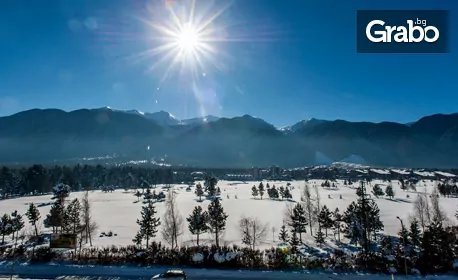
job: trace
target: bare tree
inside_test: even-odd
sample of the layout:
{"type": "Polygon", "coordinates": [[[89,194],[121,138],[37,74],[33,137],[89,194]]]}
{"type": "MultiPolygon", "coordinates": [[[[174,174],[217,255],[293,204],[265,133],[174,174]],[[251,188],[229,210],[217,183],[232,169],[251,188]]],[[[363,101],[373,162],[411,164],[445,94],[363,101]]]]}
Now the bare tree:
{"type": "Polygon", "coordinates": [[[304,207],[308,221],[311,236],[312,235],[313,235],[312,227],[315,222],[314,215],[315,208],[313,200],[311,194],[309,185],[306,182],[305,185],[302,196],[301,195],[301,200],[304,204],[304,207]]]}
{"type": "Polygon", "coordinates": [[[256,245],[258,245],[265,240],[267,233],[267,225],[260,222],[257,218],[248,217],[242,217],[240,220],[240,229],[242,236],[242,242],[250,247],[252,250],[256,250],[256,245]]]}
{"type": "Polygon", "coordinates": [[[165,212],[163,217],[162,222],[163,227],[161,232],[164,239],[171,245],[172,249],[178,247],[178,236],[183,235],[183,219],[181,215],[178,210],[176,200],[176,195],[171,188],[168,194],[165,204],[165,212]]]}
{"type": "Polygon", "coordinates": [[[439,203],[439,193],[436,187],[434,189],[431,195],[431,202],[432,218],[436,221],[444,222],[446,220],[446,216],[444,212],[442,210],[439,203]]]}
{"type": "Polygon", "coordinates": [[[426,194],[418,194],[417,198],[414,203],[414,207],[415,215],[418,219],[419,221],[423,231],[425,230],[426,226],[430,224],[431,218],[430,209],[428,200],[426,194]]]}
{"type": "Polygon", "coordinates": [[[82,199],[82,216],[83,230],[81,234],[84,235],[85,241],[87,244],[89,240],[90,246],[92,246],[92,236],[96,229],[97,229],[97,225],[95,221],[93,221],[91,213],[91,205],[89,199],[89,193],[90,192],[86,191],[82,199]]]}

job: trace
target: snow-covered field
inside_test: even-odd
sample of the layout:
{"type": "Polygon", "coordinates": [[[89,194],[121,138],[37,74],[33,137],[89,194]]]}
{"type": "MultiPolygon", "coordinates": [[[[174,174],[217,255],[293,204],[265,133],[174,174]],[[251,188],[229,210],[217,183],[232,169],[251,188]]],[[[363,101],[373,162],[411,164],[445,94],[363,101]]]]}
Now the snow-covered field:
{"type": "MultiPolygon", "coordinates": [[[[224,244],[242,244],[239,229],[239,221],[241,217],[256,217],[268,226],[268,233],[262,248],[277,244],[279,230],[283,223],[287,205],[295,202],[269,200],[266,194],[263,200],[252,198],[251,189],[253,185],[257,186],[260,182],[239,182],[219,181],[217,186],[221,189],[222,204],[229,217],[223,238],[224,244]]],[[[132,240],[138,228],[136,220],[140,215],[140,211],[143,204],[134,196],[134,190],[129,191],[117,190],[111,193],[106,193],[97,190],[89,192],[89,197],[92,204],[92,215],[98,226],[97,233],[93,243],[97,246],[124,245],[133,245],[132,240]],[[101,237],[100,233],[111,231],[117,236],[101,237]]],[[[381,213],[381,218],[385,226],[385,233],[395,235],[400,230],[400,223],[395,217],[399,215],[406,223],[413,215],[414,202],[417,196],[417,192],[401,190],[397,181],[392,181],[396,197],[392,200],[383,197],[375,198],[381,213]]],[[[342,181],[338,181],[338,189],[321,187],[322,180],[311,180],[308,184],[318,186],[321,199],[321,205],[327,205],[332,212],[338,206],[342,214],[346,210],[347,205],[356,199],[355,187],[344,186],[342,181]]],[[[186,185],[175,185],[173,189],[177,194],[177,204],[185,221],[184,228],[184,234],[180,237],[182,245],[189,245],[194,244],[194,237],[189,233],[185,219],[191,212],[193,207],[200,204],[205,209],[210,201],[199,202],[194,192],[194,188],[190,191],[186,191],[186,185]]],[[[45,196],[25,197],[0,201],[0,214],[7,213],[17,210],[21,213],[25,213],[29,203],[42,204],[48,204],[52,202],[50,194],[45,196]]],[[[458,208],[458,199],[440,197],[440,203],[451,224],[456,224],[455,212],[458,208]]],[[[293,201],[299,201],[305,184],[304,181],[291,181],[293,201]]],[[[417,191],[431,193],[437,182],[427,180],[420,182],[417,186],[417,191]]],[[[51,230],[43,228],[42,221],[50,209],[50,205],[39,207],[42,217],[39,228],[46,232],[51,230]]],[[[209,233],[201,237],[202,243],[212,243],[213,238],[209,233]]],[[[164,203],[155,203],[160,216],[164,215],[164,203]]],[[[83,192],[75,192],[70,195],[69,199],[82,198],[83,192]]],[[[277,187],[286,186],[287,182],[267,182],[277,187]]],[[[26,234],[32,234],[32,229],[28,223],[24,230],[26,234]]],[[[381,184],[386,186],[387,182],[375,180],[370,185],[381,184]]],[[[303,236],[310,243],[313,239],[308,232],[303,236]]],[[[159,232],[156,241],[162,240],[159,232]]],[[[372,188],[368,186],[368,194],[372,188]]],[[[333,238],[331,233],[328,240],[333,238]]]]}

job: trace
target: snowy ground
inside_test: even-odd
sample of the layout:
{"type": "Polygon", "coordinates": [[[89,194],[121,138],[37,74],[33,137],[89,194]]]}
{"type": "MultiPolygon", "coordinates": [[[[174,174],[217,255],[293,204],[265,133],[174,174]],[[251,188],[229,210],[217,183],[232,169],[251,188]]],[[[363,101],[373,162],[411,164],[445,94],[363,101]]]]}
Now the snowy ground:
{"type": "MultiPolygon", "coordinates": [[[[227,228],[223,237],[225,244],[240,244],[239,220],[242,216],[249,217],[256,217],[268,226],[267,238],[261,247],[269,247],[276,244],[279,229],[283,223],[286,206],[294,202],[269,200],[266,195],[263,200],[253,199],[250,188],[260,182],[237,182],[219,181],[218,185],[222,192],[222,204],[229,217],[227,221],[227,228]]],[[[117,190],[111,193],[106,193],[99,191],[90,192],[89,197],[92,204],[92,215],[99,226],[94,241],[95,246],[130,245],[138,227],[135,220],[140,216],[141,200],[138,204],[133,191],[117,190]],[[111,231],[117,236],[109,237],[99,237],[100,233],[111,231]]],[[[395,192],[395,200],[380,197],[375,199],[380,209],[382,220],[385,226],[385,233],[396,235],[400,228],[400,224],[396,217],[401,217],[406,223],[413,214],[413,203],[417,196],[416,192],[401,190],[397,181],[392,182],[395,192]]],[[[349,203],[356,199],[355,188],[344,186],[342,181],[338,181],[338,189],[328,189],[320,187],[322,180],[311,180],[309,184],[318,186],[321,199],[321,205],[327,205],[332,211],[338,206],[342,214],[349,203]]],[[[0,201],[0,214],[7,213],[17,210],[21,213],[25,213],[29,203],[44,204],[39,210],[43,219],[49,211],[50,205],[45,205],[52,202],[50,194],[44,196],[26,197],[0,201]]],[[[199,202],[193,191],[188,192],[185,185],[177,185],[172,189],[178,194],[177,199],[180,211],[184,219],[190,214],[194,206],[201,204],[205,209],[210,201],[199,202]]],[[[441,197],[440,201],[442,208],[447,215],[451,224],[457,223],[454,217],[455,212],[458,208],[458,199],[441,197]]],[[[291,181],[293,200],[299,201],[305,181],[291,181]]],[[[423,181],[417,187],[418,192],[431,192],[437,183],[433,181],[423,181]]],[[[193,237],[189,232],[185,222],[184,233],[180,238],[183,245],[190,245],[195,243],[193,237]]],[[[156,203],[161,218],[164,212],[164,203],[156,203]]],[[[200,238],[209,243],[214,239],[209,233],[200,238]]],[[[287,182],[276,182],[268,183],[277,187],[286,186],[287,182]]],[[[70,199],[82,197],[83,193],[71,193],[70,199]]],[[[32,234],[32,229],[28,223],[24,230],[26,234],[32,234]]],[[[303,236],[310,243],[313,239],[308,232],[303,236]]],[[[387,182],[373,181],[372,186],[378,183],[386,185],[387,182]]],[[[50,229],[45,229],[40,222],[40,230],[46,232],[50,229]]],[[[162,240],[159,232],[156,240],[162,240]]],[[[333,239],[332,234],[329,234],[328,241],[333,239]]],[[[371,187],[367,187],[369,193],[371,187]]]]}

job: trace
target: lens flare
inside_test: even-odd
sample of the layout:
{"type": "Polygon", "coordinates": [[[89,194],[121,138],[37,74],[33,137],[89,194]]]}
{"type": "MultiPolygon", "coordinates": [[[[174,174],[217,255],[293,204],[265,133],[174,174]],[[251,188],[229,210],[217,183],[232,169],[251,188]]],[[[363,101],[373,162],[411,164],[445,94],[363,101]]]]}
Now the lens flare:
{"type": "Polygon", "coordinates": [[[137,55],[140,58],[150,58],[152,62],[150,70],[164,67],[162,74],[161,83],[175,71],[190,78],[194,81],[199,77],[203,77],[202,73],[207,73],[210,67],[221,68],[221,57],[215,57],[222,52],[218,47],[219,43],[227,40],[222,26],[218,26],[217,20],[224,11],[229,7],[228,5],[215,9],[214,5],[197,7],[195,1],[166,1],[164,5],[155,5],[150,8],[150,14],[147,19],[141,19],[146,25],[149,32],[151,48],[137,55]]]}

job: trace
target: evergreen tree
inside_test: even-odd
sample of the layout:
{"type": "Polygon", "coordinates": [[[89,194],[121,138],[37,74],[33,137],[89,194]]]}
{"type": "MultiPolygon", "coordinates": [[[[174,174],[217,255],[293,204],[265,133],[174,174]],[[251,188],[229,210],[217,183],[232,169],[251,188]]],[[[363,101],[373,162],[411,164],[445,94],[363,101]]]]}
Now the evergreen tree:
{"type": "Polygon", "coordinates": [[[262,201],[263,197],[265,191],[263,183],[262,182],[259,184],[258,191],[259,189],[259,194],[261,198],[262,201]]]}
{"type": "Polygon", "coordinates": [[[143,199],[145,200],[144,202],[145,204],[149,202],[150,200],[155,199],[156,199],[156,195],[155,192],[152,193],[150,188],[147,188],[145,192],[143,194],[143,199]]]}
{"type": "Polygon", "coordinates": [[[372,240],[376,241],[377,233],[385,228],[380,218],[380,210],[374,200],[369,200],[368,203],[368,210],[367,210],[369,214],[367,217],[368,222],[367,224],[368,228],[369,240],[374,239],[372,240]]]}
{"type": "Polygon", "coordinates": [[[56,199],[62,203],[63,205],[64,200],[69,196],[70,192],[70,186],[62,183],[58,183],[53,189],[53,195],[54,195],[52,199],[56,199]]]}
{"type": "Polygon", "coordinates": [[[359,216],[359,212],[358,205],[353,201],[347,208],[343,215],[343,220],[345,224],[343,231],[345,235],[349,240],[350,238],[350,243],[359,243],[362,239],[362,235],[363,235],[362,231],[361,220],[359,216]]]}
{"type": "Polygon", "coordinates": [[[393,249],[394,250],[392,238],[391,236],[385,236],[381,239],[380,244],[382,255],[383,257],[392,256],[394,253],[393,249]]]}
{"type": "Polygon", "coordinates": [[[252,189],[252,195],[255,199],[259,194],[258,189],[257,190],[256,186],[253,186],[252,189]]]}
{"type": "Polygon", "coordinates": [[[318,220],[321,227],[325,229],[325,234],[327,238],[328,235],[327,230],[332,227],[333,227],[333,222],[332,218],[331,213],[327,207],[328,206],[324,205],[321,210],[318,216],[318,220]]]}
{"type": "Polygon", "coordinates": [[[53,233],[57,233],[60,228],[62,228],[63,224],[63,220],[64,208],[63,204],[58,200],[54,202],[54,203],[51,207],[49,214],[45,217],[44,223],[45,227],[52,227],[53,233]]]}
{"type": "Polygon", "coordinates": [[[410,226],[410,230],[409,235],[412,245],[416,248],[418,248],[421,244],[421,236],[419,224],[418,220],[414,218],[411,222],[410,226]]]}
{"type": "Polygon", "coordinates": [[[410,243],[409,235],[409,231],[404,227],[402,227],[399,232],[398,234],[399,236],[400,244],[406,245],[404,246],[408,246],[410,243]]]}
{"type": "Polygon", "coordinates": [[[390,199],[393,199],[395,194],[394,193],[393,187],[390,185],[389,184],[386,188],[385,193],[390,199]]]}
{"type": "Polygon", "coordinates": [[[287,199],[292,199],[292,195],[289,189],[290,188],[285,188],[284,192],[283,197],[287,199]]]}
{"type": "Polygon", "coordinates": [[[289,235],[285,225],[283,224],[280,230],[279,235],[279,240],[284,243],[287,243],[289,239],[289,235]]]}
{"type": "Polygon", "coordinates": [[[14,239],[17,241],[18,236],[21,229],[22,230],[24,228],[25,224],[23,220],[22,215],[19,214],[17,210],[11,214],[11,222],[13,238],[14,239]]]}
{"type": "Polygon", "coordinates": [[[379,184],[377,184],[373,187],[372,191],[373,195],[378,198],[379,196],[383,196],[384,194],[383,190],[382,189],[379,184]]]}
{"type": "Polygon", "coordinates": [[[299,239],[302,244],[302,233],[306,233],[306,226],[308,225],[306,220],[305,213],[304,209],[300,203],[297,203],[292,210],[290,214],[290,224],[289,224],[292,228],[293,231],[299,234],[299,239]]]}
{"type": "Polygon", "coordinates": [[[141,190],[137,190],[134,195],[137,197],[137,202],[139,202],[142,195],[143,194],[139,191],[141,190]]]}
{"type": "Polygon", "coordinates": [[[0,222],[0,233],[2,236],[2,244],[6,243],[5,242],[5,236],[12,234],[13,230],[11,216],[7,214],[5,214],[1,217],[0,222]]]}
{"type": "Polygon", "coordinates": [[[297,254],[298,252],[298,247],[300,244],[301,243],[297,236],[297,235],[296,231],[292,230],[291,235],[291,239],[290,237],[289,243],[291,248],[291,252],[294,254],[297,254]]]}
{"type": "Polygon", "coordinates": [[[215,199],[209,204],[208,208],[209,222],[209,228],[211,232],[215,234],[215,237],[216,247],[219,247],[219,238],[221,233],[225,228],[228,215],[224,212],[224,210],[219,200],[220,199],[215,199]]]}
{"type": "Polygon", "coordinates": [[[284,197],[285,199],[285,188],[282,186],[280,186],[278,193],[279,191],[279,197],[283,200],[284,197]]]}
{"type": "Polygon", "coordinates": [[[279,197],[279,193],[276,187],[274,185],[273,187],[268,189],[268,192],[269,198],[274,199],[278,199],[279,197]]]}
{"type": "Polygon", "coordinates": [[[146,248],[148,248],[150,239],[155,237],[158,231],[158,227],[160,224],[160,218],[156,216],[157,212],[152,200],[148,200],[145,206],[142,207],[141,215],[141,219],[137,219],[137,224],[141,227],[137,235],[141,236],[142,240],[146,240],[146,248]]]}
{"type": "Polygon", "coordinates": [[[33,204],[35,203],[30,203],[28,210],[26,213],[27,219],[28,217],[29,222],[34,228],[35,232],[35,236],[38,236],[38,232],[37,223],[41,217],[38,208],[33,204]]]}
{"type": "Polygon", "coordinates": [[[199,201],[202,201],[202,197],[204,194],[204,190],[203,192],[202,186],[199,182],[196,186],[195,190],[195,194],[199,197],[199,201]]]}
{"type": "Polygon", "coordinates": [[[321,247],[325,242],[325,239],[323,233],[321,229],[321,227],[319,227],[319,228],[314,238],[315,238],[315,242],[321,247]]]}
{"type": "Polygon", "coordinates": [[[215,197],[217,193],[217,189],[216,186],[218,181],[217,178],[210,176],[212,177],[206,177],[204,182],[205,190],[206,190],[209,197],[213,198],[215,197]]]}
{"type": "Polygon", "coordinates": [[[420,267],[425,273],[440,272],[446,272],[452,270],[454,257],[453,250],[451,244],[456,244],[456,237],[453,232],[449,232],[444,229],[441,221],[437,220],[433,220],[423,235],[422,244],[422,253],[420,259],[420,267]]]}
{"type": "Polygon", "coordinates": [[[371,239],[375,240],[377,232],[384,228],[380,218],[379,209],[377,205],[373,200],[368,198],[364,182],[362,180],[357,191],[358,198],[357,202],[352,202],[345,211],[343,219],[346,224],[345,232],[347,237],[350,238],[352,243],[357,242],[362,246],[365,254],[369,253],[371,239]]]}
{"type": "Polygon", "coordinates": [[[143,238],[142,234],[141,234],[139,230],[135,236],[132,241],[133,241],[134,244],[141,247],[142,242],[143,238]]]}
{"type": "Polygon", "coordinates": [[[208,224],[209,217],[207,212],[203,210],[201,206],[196,206],[191,214],[187,219],[188,223],[188,228],[191,233],[195,235],[196,235],[197,242],[197,246],[199,246],[200,235],[203,233],[207,232],[209,228],[207,222],[208,224]]]}
{"type": "Polygon", "coordinates": [[[64,212],[64,219],[63,223],[65,228],[65,231],[68,233],[76,234],[80,232],[81,224],[81,205],[78,199],[76,198],[72,200],[66,208],[64,212]]]}

